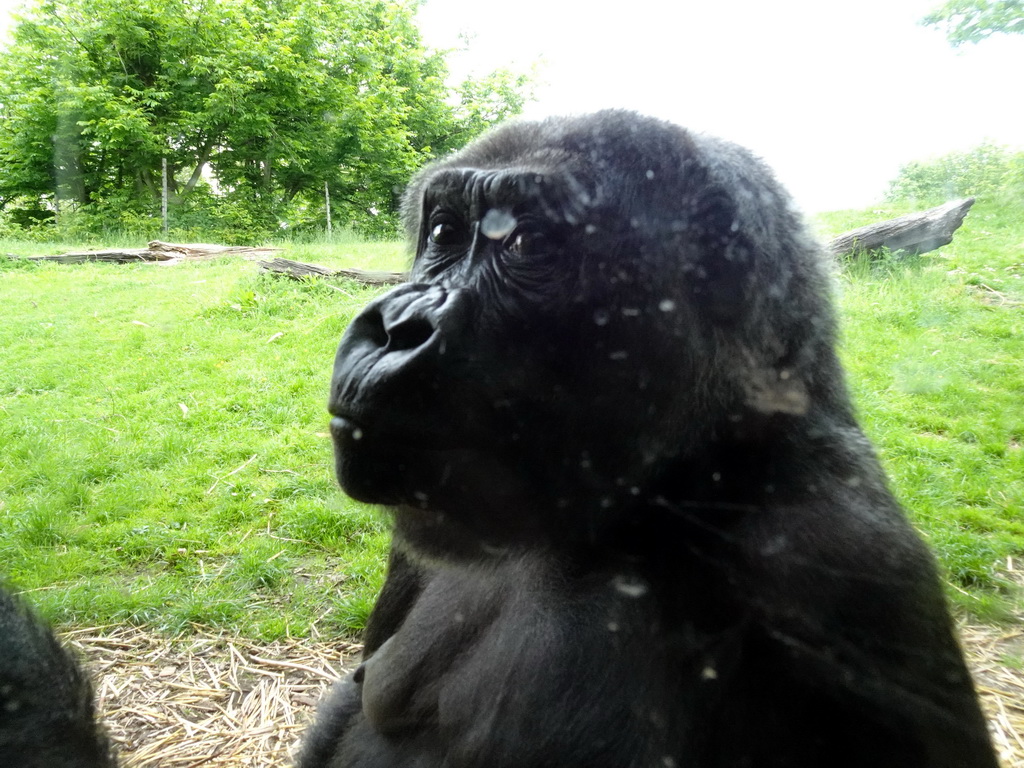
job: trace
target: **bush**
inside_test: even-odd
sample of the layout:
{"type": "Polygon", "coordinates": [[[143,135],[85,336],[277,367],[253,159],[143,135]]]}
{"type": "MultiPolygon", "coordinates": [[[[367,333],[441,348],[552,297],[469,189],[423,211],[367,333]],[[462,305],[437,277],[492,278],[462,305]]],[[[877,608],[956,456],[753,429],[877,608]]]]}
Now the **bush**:
{"type": "Polygon", "coordinates": [[[902,167],[896,178],[891,182],[887,197],[889,201],[909,201],[917,203],[936,204],[955,198],[972,196],[985,199],[992,199],[1005,194],[1021,195],[1024,191],[1024,152],[1014,152],[990,143],[985,143],[965,152],[953,152],[933,160],[912,162],[902,167]]]}

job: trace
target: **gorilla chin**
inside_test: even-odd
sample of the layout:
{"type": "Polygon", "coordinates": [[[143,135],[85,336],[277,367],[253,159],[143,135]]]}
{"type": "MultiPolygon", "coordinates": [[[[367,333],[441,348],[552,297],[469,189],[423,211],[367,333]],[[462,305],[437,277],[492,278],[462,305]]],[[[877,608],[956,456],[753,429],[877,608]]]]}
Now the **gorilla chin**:
{"type": "Polygon", "coordinates": [[[396,479],[401,477],[405,464],[391,441],[369,437],[365,428],[345,417],[335,416],[330,423],[330,430],[334,443],[336,475],[341,486],[350,497],[363,502],[394,505],[404,502],[400,489],[396,487],[396,479]]]}
{"type": "Polygon", "coordinates": [[[373,301],[352,323],[338,346],[329,401],[340,483],[353,497],[391,506],[395,524],[388,573],[364,636],[364,663],[329,695],[306,741],[299,768],[502,768],[664,766],[695,768],[996,768],[996,760],[931,557],[891,494],[875,454],[856,421],[835,349],[831,263],[765,165],[735,145],[627,111],[607,111],[585,116],[507,123],[416,175],[403,198],[406,229],[414,254],[412,281],[373,301]]]}
{"type": "Polygon", "coordinates": [[[348,495],[359,501],[392,507],[400,537],[412,550],[433,558],[458,560],[503,552],[505,548],[536,539],[537,533],[530,517],[519,514],[524,505],[536,503],[531,498],[537,494],[523,488],[520,476],[507,470],[509,464],[477,449],[427,449],[410,447],[386,438],[375,437],[374,429],[358,426],[347,418],[335,416],[331,421],[330,427],[335,446],[336,473],[340,484],[348,495]],[[486,499],[486,503],[467,505],[467,499],[486,499]]]}

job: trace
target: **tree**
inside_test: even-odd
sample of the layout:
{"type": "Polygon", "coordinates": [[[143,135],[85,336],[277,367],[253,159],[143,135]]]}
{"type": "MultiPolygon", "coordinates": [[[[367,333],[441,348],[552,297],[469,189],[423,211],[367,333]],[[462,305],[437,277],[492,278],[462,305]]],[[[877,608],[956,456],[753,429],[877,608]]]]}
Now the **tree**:
{"type": "Polygon", "coordinates": [[[939,28],[944,31],[951,45],[955,47],[965,43],[977,43],[996,33],[1024,34],[1024,0],[951,0],[922,20],[923,24],[939,28]]]}
{"type": "Polygon", "coordinates": [[[0,206],[54,204],[89,212],[155,211],[163,159],[169,164],[171,193],[181,216],[230,218],[237,226],[267,228],[312,209],[322,210],[323,184],[330,186],[333,213],[340,221],[383,232],[394,225],[394,192],[423,161],[472,137],[493,120],[520,111],[529,83],[502,71],[454,89],[448,86],[445,53],[425,50],[414,22],[415,2],[401,0],[40,0],[15,26],[12,45],[0,55],[0,206]]]}

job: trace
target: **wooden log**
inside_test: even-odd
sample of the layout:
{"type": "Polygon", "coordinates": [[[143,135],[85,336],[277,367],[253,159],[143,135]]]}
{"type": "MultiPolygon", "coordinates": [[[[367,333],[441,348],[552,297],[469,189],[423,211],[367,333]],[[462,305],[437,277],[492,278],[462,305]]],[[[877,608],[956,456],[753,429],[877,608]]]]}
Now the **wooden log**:
{"type": "Polygon", "coordinates": [[[166,253],[177,258],[194,259],[206,259],[215,258],[225,255],[259,255],[277,252],[280,248],[268,247],[240,246],[231,246],[203,243],[192,243],[178,244],[153,240],[148,243],[148,249],[153,252],[160,253],[166,253]]]}
{"type": "Polygon", "coordinates": [[[828,243],[829,250],[837,256],[886,248],[893,252],[900,251],[915,255],[934,250],[948,244],[952,241],[954,231],[959,228],[976,198],[965,198],[923,211],[909,214],[849,231],[838,236],[828,243]]]}
{"type": "Polygon", "coordinates": [[[318,265],[300,262],[279,258],[275,258],[269,261],[258,261],[259,267],[266,271],[298,279],[309,277],[344,277],[367,285],[396,285],[408,281],[408,274],[403,272],[372,271],[349,268],[332,269],[318,265]]]}
{"type": "Polygon", "coordinates": [[[280,258],[275,258],[269,261],[260,260],[256,263],[263,270],[299,279],[307,277],[328,277],[333,276],[335,271],[327,267],[280,258]]]}
{"type": "Polygon", "coordinates": [[[361,283],[372,285],[396,285],[408,282],[410,275],[406,272],[374,271],[355,269],[357,268],[341,268],[335,271],[335,275],[345,277],[361,283]]]}
{"type": "Polygon", "coordinates": [[[174,258],[171,254],[162,252],[155,252],[148,249],[114,249],[116,250],[72,252],[56,255],[27,257],[33,261],[39,261],[54,262],[64,264],[76,264],[88,262],[127,263],[138,262],[149,262],[168,261],[174,258]]]}
{"type": "Polygon", "coordinates": [[[91,262],[125,263],[138,262],[170,262],[182,260],[197,260],[210,259],[228,255],[261,255],[275,252],[281,249],[268,247],[228,246],[196,243],[188,244],[167,243],[155,240],[150,241],[147,248],[137,249],[115,249],[92,251],[71,252],[57,255],[28,257],[30,260],[72,264],[91,262]]]}

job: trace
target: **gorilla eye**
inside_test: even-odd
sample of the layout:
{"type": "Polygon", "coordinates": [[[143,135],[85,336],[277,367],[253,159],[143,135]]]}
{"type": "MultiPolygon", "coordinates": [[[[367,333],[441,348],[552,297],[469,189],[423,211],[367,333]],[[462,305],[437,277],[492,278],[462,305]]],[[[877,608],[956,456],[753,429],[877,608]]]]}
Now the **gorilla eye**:
{"type": "Polygon", "coordinates": [[[550,251],[552,247],[552,242],[544,233],[533,230],[521,230],[512,234],[506,241],[505,250],[512,255],[518,257],[538,256],[550,251]]]}
{"type": "Polygon", "coordinates": [[[463,227],[451,221],[442,221],[434,225],[430,232],[429,238],[432,243],[443,246],[457,245],[465,241],[465,231],[463,227]]]}

